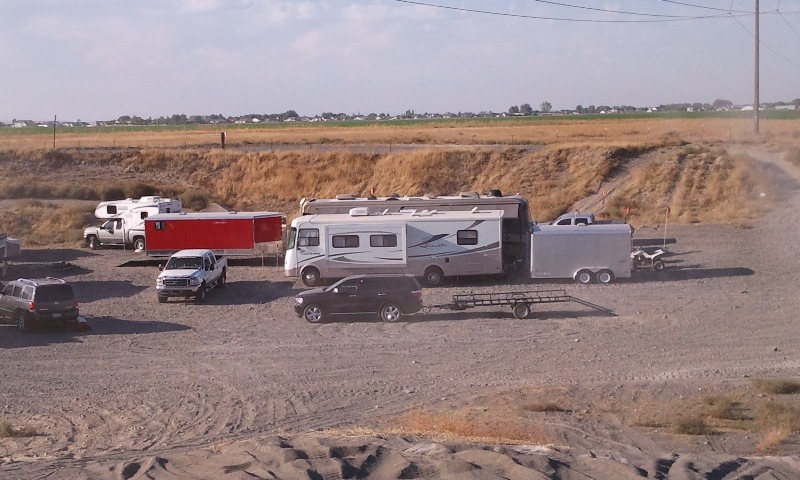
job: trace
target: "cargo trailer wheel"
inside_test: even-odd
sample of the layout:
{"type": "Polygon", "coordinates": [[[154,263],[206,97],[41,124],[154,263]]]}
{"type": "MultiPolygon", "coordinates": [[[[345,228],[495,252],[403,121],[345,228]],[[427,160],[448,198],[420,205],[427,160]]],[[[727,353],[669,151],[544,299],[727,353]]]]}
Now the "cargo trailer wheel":
{"type": "Polygon", "coordinates": [[[531,313],[531,309],[529,304],[525,303],[518,303],[513,305],[512,310],[514,317],[518,319],[524,319],[529,317],[531,313]]]}
{"type": "Polygon", "coordinates": [[[88,245],[90,249],[95,250],[99,249],[100,247],[100,243],[97,237],[95,236],[92,236],[88,237],[88,245]]]}
{"type": "Polygon", "coordinates": [[[603,270],[597,273],[597,278],[598,282],[602,284],[609,284],[614,282],[615,278],[613,273],[609,270],[603,270]]]}
{"type": "Polygon", "coordinates": [[[139,251],[143,251],[145,248],[145,239],[141,237],[136,237],[133,242],[134,250],[139,251]]]}
{"type": "Polygon", "coordinates": [[[205,283],[198,288],[198,289],[195,295],[195,300],[197,303],[201,303],[205,301],[206,297],[206,288],[205,283]]]}
{"type": "Polygon", "coordinates": [[[664,270],[665,266],[665,263],[661,260],[656,260],[653,265],[653,266],[656,271],[660,271],[664,270]]]}
{"type": "Polygon", "coordinates": [[[312,323],[322,323],[325,319],[325,314],[323,310],[320,306],[314,304],[310,304],[304,308],[303,313],[303,317],[307,322],[312,323]]]}
{"type": "Polygon", "coordinates": [[[582,284],[590,284],[594,282],[594,275],[591,271],[587,270],[580,270],[575,277],[576,282],[582,284]]]}
{"type": "Polygon", "coordinates": [[[380,315],[383,321],[392,323],[400,319],[402,313],[398,305],[391,303],[387,303],[382,306],[380,311],[380,315]]]}
{"type": "Polygon", "coordinates": [[[444,278],[443,271],[438,267],[433,266],[426,269],[424,274],[426,283],[430,286],[435,286],[440,284],[444,278]]]}
{"type": "Polygon", "coordinates": [[[34,328],[34,321],[32,317],[29,313],[22,311],[16,313],[17,320],[17,324],[20,331],[24,333],[30,333],[34,328]]]}
{"type": "Polygon", "coordinates": [[[302,273],[302,280],[305,285],[309,287],[317,286],[320,280],[320,274],[319,270],[313,267],[305,269],[302,273]]]}

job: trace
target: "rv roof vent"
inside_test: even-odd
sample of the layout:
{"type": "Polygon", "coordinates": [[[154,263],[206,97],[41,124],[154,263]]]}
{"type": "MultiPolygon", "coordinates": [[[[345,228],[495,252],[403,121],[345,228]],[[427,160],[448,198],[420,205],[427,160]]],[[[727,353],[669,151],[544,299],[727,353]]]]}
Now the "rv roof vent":
{"type": "Polygon", "coordinates": [[[348,194],[337,194],[336,196],[336,200],[355,200],[356,197],[354,195],[348,194]]]}
{"type": "Polygon", "coordinates": [[[432,193],[427,193],[422,197],[425,199],[436,199],[437,197],[437,195],[432,193]]]}
{"type": "Polygon", "coordinates": [[[351,208],[349,211],[350,216],[367,216],[369,215],[369,211],[367,207],[354,207],[356,208],[351,208]]]}
{"type": "Polygon", "coordinates": [[[478,211],[478,207],[477,206],[473,207],[470,211],[472,213],[476,213],[478,211]]]}
{"type": "Polygon", "coordinates": [[[371,194],[366,197],[368,201],[369,200],[375,200],[378,198],[375,195],[371,194]]]}
{"type": "Polygon", "coordinates": [[[498,189],[492,189],[487,192],[487,195],[493,197],[501,197],[503,196],[501,191],[498,189]]]}
{"type": "Polygon", "coordinates": [[[476,192],[461,192],[460,195],[461,198],[478,198],[481,196],[476,192]]]}

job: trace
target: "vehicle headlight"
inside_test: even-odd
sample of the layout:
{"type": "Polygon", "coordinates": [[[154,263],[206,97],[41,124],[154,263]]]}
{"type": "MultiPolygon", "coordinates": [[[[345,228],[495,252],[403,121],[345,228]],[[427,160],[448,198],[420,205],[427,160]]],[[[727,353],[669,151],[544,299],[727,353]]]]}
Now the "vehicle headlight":
{"type": "Polygon", "coordinates": [[[200,279],[198,278],[190,278],[190,285],[195,286],[201,285],[200,284],[200,279]]]}
{"type": "Polygon", "coordinates": [[[304,300],[303,297],[295,297],[295,303],[298,305],[302,305],[304,300]]]}
{"type": "Polygon", "coordinates": [[[164,281],[163,277],[157,277],[157,281],[156,282],[157,286],[162,286],[164,285],[164,281]]]}

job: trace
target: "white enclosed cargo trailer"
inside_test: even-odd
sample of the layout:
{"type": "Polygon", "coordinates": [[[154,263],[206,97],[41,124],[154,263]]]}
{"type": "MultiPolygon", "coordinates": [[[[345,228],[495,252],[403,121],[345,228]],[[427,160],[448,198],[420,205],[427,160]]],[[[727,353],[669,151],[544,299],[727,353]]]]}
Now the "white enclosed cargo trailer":
{"type": "Polygon", "coordinates": [[[531,236],[531,279],[561,279],[570,278],[579,283],[586,284],[596,282],[606,284],[614,282],[618,278],[627,278],[631,276],[631,266],[632,228],[626,224],[597,224],[590,227],[576,226],[533,225],[531,236]]]}
{"type": "Polygon", "coordinates": [[[288,277],[301,277],[306,286],[315,286],[321,278],[334,279],[362,273],[408,273],[425,278],[428,284],[436,285],[445,277],[502,273],[504,268],[502,250],[503,239],[502,230],[503,212],[498,210],[480,210],[439,212],[435,210],[370,213],[366,207],[353,208],[349,214],[326,214],[301,216],[292,221],[285,258],[285,272],[288,277]]]}

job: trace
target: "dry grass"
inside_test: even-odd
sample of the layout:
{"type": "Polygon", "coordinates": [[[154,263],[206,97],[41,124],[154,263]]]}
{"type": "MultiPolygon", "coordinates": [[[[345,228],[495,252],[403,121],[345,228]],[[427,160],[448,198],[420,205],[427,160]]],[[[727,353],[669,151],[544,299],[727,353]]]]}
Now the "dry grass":
{"type": "Polygon", "coordinates": [[[547,443],[542,425],[517,416],[509,412],[490,412],[483,409],[467,409],[453,412],[437,412],[422,410],[411,411],[395,421],[390,433],[413,434],[450,438],[456,438],[482,442],[512,444],[532,444],[547,443]]]}
{"type": "Polygon", "coordinates": [[[0,422],[0,438],[12,438],[31,437],[40,435],[34,428],[30,427],[25,427],[19,428],[15,427],[9,423],[4,421],[5,422],[0,422]]]}
{"type": "Polygon", "coordinates": [[[714,429],[709,425],[708,425],[703,417],[691,416],[686,418],[682,418],[674,422],[672,426],[672,432],[676,434],[687,435],[710,435],[715,433],[714,429]]]}
{"type": "MultiPolygon", "coordinates": [[[[704,140],[720,142],[738,127],[727,122],[653,119],[574,120],[561,118],[549,121],[488,123],[464,122],[358,127],[290,126],[262,129],[238,129],[229,136],[229,146],[242,134],[241,146],[262,145],[257,149],[213,148],[219,132],[206,130],[91,133],[80,136],[83,148],[70,150],[20,149],[0,151],[0,198],[111,199],[156,194],[180,197],[188,209],[198,209],[214,201],[242,210],[273,210],[295,215],[302,197],[329,198],[341,193],[387,195],[394,193],[413,195],[442,194],[495,189],[528,197],[534,221],[548,221],[606,189],[617,178],[625,179],[609,195],[598,212],[614,218],[625,216],[634,224],[662,223],[669,207],[671,223],[747,221],[761,205],[757,199],[763,175],[747,159],[729,155],[722,147],[688,145],[701,132],[704,140]],[[268,145],[307,143],[339,146],[343,148],[277,150],[268,145]],[[185,145],[206,145],[201,148],[152,148],[160,140],[169,145],[185,133],[185,145]],[[540,149],[485,149],[478,145],[539,144],[540,149]],[[415,150],[382,149],[377,147],[401,142],[432,146],[415,150]],[[119,148],[118,136],[137,140],[140,148],[119,148]],[[376,146],[373,153],[360,153],[344,146],[356,144],[376,146]],[[86,149],[102,143],[103,136],[112,137],[115,149],[86,149]]],[[[35,215],[40,227],[9,221],[6,211],[0,218],[0,229],[22,239],[25,244],[72,242],[79,238],[85,218],[71,227],[65,219],[44,219],[45,211],[35,215]],[[46,230],[44,226],[72,229],[68,231],[46,230]]],[[[784,124],[777,121],[762,129],[769,140],[791,138],[796,152],[797,137],[789,135],[784,124]]],[[[5,147],[15,135],[0,137],[5,147]]],[[[60,217],[70,212],[50,210],[60,217]]]]}
{"type": "Polygon", "coordinates": [[[752,384],[759,390],[765,393],[774,395],[783,394],[791,394],[800,393],[800,382],[786,379],[766,379],[763,378],[759,379],[753,379],[752,384]]]}

